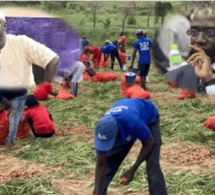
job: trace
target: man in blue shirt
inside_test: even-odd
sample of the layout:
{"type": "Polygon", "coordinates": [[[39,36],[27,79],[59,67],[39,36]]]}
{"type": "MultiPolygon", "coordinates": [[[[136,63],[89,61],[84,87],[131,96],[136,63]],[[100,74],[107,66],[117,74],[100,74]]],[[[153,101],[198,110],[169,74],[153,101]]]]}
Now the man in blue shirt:
{"type": "Polygon", "coordinates": [[[151,51],[152,46],[152,42],[148,37],[147,39],[146,34],[142,29],[138,29],[136,32],[137,39],[134,43],[133,48],[132,59],[130,67],[131,70],[133,67],[136,56],[137,50],[139,53],[138,68],[140,79],[141,77],[141,87],[146,90],[146,78],[148,74],[150,66],[151,60],[150,49],[151,51]]]}
{"type": "Polygon", "coordinates": [[[160,148],[162,143],[159,125],[159,112],[153,103],[148,100],[138,99],[123,99],[118,101],[114,104],[111,107],[100,119],[95,129],[95,137],[94,141],[97,154],[97,160],[95,174],[95,187],[92,195],[106,195],[109,183],[111,182],[119,167],[137,139],[141,140],[142,147],[136,160],[132,167],[121,176],[120,182],[122,185],[126,185],[133,180],[134,174],[143,161],[146,160],[146,169],[150,195],[167,195],[166,187],[162,171],[159,162],[160,148]]]}
{"type": "Polygon", "coordinates": [[[113,71],[115,60],[115,58],[117,58],[120,68],[120,70],[124,71],[123,70],[123,65],[120,58],[117,46],[116,46],[112,44],[106,44],[106,46],[100,48],[101,52],[104,53],[104,61],[106,61],[109,57],[110,54],[111,62],[111,68],[113,71]]]}
{"type": "Polygon", "coordinates": [[[87,46],[89,46],[89,41],[85,35],[83,35],[82,38],[80,45],[80,55],[81,57],[84,53],[86,45],[87,46]]]}

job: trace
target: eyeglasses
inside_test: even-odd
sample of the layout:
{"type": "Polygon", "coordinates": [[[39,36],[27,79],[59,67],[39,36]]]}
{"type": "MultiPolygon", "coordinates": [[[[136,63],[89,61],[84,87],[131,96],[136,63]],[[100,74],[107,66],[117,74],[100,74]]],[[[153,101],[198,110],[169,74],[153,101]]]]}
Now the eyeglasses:
{"type": "Polygon", "coordinates": [[[198,37],[200,33],[201,32],[202,32],[205,37],[207,38],[211,38],[215,37],[215,30],[213,29],[208,29],[202,30],[204,31],[199,31],[195,29],[190,28],[190,30],[189,28],[186,32],[186,34],[194,38],[198,37]]]}

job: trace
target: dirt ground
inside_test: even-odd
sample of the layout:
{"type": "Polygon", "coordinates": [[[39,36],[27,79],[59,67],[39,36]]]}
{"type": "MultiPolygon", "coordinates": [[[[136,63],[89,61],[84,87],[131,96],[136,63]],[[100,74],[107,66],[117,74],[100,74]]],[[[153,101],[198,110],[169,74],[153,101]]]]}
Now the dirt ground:
{"type": "MultiPolygon", "coordinates": [[[[195,173],[201,173],[214,170],[215,168],[215,156],[211,154],[209,148],[206,146],[200,146],[190,142],[186,142],[178,140],[173,143],[163,144],[161,151],[161,165],[164,173],[167,173],[171,171],[182,172],[186,171],[190,169],[195,173]]],[[[21,160],[11,156],[5,154],[7,153],[0,152],[0,183],[4,182],[11,178],[24,178],[41,177],[46,174],[60,171],[60,167],[56,168],[49,168],[42,164],[35,164],[31,162],[21,160]]],[[[62,180],[64,179],[56,180],[56,179],[52,181],[53,187],[57,190],[63,195],[83,195],[83,194],[87,195],[92,193],[93,187],[91,186],[93,179],[93,174],[91,178],[81,179],[76,178],[68,180],[62,180]]],[[[88,131],[84,126],[80,128],[71,128],[58,130],[56,136],[68,136],[74,134],[85,132],[84,139],[87,138],[92,144],[92,133],[90,137],[88,131]]],[[[132,149],[129,154],[129,157],[133,160],[135,160],[141,146],[141,142],[137,141],[132,149]]],[[[123,193],[120,189],[116,189],[110,188],[108,195],[123,195],[123,193]]],[[[141,194],[148,195],[148,192],[138,192],[128,193],[131,195],[137,195],[141,194]]]]}

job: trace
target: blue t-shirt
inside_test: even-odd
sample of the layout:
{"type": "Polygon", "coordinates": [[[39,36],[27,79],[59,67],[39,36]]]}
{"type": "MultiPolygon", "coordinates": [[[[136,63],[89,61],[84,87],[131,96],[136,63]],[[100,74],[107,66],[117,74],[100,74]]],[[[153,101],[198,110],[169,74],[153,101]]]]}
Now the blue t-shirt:
{"type": "Polygon", "coordinates": [[[117,48],[115,45],[111,44],[108,45],[104,47],[102,52],[105,54],[111,54],[113,50],[117,48]]]}
{"type": "Polygon", "coordinates": [[[90,45],[89,44],[89,43],[88,39],[83,39],[81,43],[81,49],[84,50],[86,46],[90,45]]]}
{"type": "MultiPolygon", "coordinates": [[[[120,138],[115,140],[115,144],[121,144],[138,139],[142,142],[144,142],[148,140],[151,135],[150,128],[149,130],[148,126],[156,121],[156,119],[159,115],[158,109],[155,106],[151,101],[136,98],[134,99],[126,99],[120,100],[111,106],[111,107],[106,113],[103,117],[110,115],[114,117],[117,123],[120,133],[120,138]]],[[[102,151],[103,152],[97,150],[97,153],[102,154],[106,153],[102,151]]]]}
{"type": "Polygon", "coordinates": [[[151,46],[152,48],[152,43],[150,39],[145,37],[141,37],[135,41],[133,47],[138,50],[139,54],[139,58],[138,63],[141,64],[149,64],[151,63],[150,50],[151,46]]]}

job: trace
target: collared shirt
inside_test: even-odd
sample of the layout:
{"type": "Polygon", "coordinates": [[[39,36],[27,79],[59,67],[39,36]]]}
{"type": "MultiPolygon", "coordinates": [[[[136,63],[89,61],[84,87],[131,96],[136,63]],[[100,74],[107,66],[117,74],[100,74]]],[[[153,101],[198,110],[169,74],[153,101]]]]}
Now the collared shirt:
{"type": "Polygon", "coordinates": [[[6,35],[6,44],[1,51],[0,58],[0,87],[28,87],[30,83],[30,74],[31,64],[35,64],[44,68],[57,54],[53,51],[45,46],[24,35],[17,35],[19,36],[11,35],[6,35]]]}

